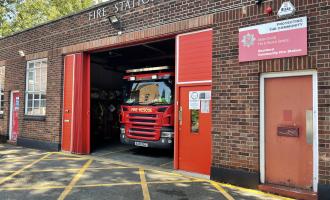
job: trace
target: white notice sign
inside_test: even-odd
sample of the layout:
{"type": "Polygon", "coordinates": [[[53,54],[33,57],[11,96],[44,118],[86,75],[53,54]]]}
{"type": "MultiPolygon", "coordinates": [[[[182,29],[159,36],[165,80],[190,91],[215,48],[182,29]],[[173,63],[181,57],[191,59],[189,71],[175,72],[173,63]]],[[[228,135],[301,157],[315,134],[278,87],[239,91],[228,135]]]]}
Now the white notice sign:
{"type": "MultiPolygon", "coordinates": [[[[189,94],[189,109],[192,110],[200,110],[201,108],[201,101],[205,107],[207,103],[209,105],[211,98],[211,91],[190,91],[189,94]]],[[[205,113],[209,113],[209,107],[208,105],[208,110],[204,109],[205,113]]]]}
{"type": "Polygon", "coordinates": [[[201,100],[201,113],[210,113],[210,100],[201,100]]]}
{"type": "Polygon", "coordinates": [[[189,92],[189,109],[192,110],[199,110],[200,108],[199,92],[197,91],[193,91],[189,92]]]}

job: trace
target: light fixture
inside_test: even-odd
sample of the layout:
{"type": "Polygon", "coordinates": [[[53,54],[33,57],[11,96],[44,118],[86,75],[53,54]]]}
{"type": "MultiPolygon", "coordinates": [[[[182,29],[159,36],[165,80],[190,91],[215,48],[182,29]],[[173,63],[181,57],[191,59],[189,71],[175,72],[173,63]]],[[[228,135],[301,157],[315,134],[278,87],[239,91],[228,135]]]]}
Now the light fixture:
{"type": "Polygon", "coordinates": [[[25,54],[23,50],[19,50],[18,53],[22,58],[23,56],[24,58],[25,54]]]}
{"type": "Polygon", "coordinates": [[[113,15],[108,18],[113,27],[114,28],[118,30],[122,31],[122,28],[121,23],[116,15],[113,15]]]}

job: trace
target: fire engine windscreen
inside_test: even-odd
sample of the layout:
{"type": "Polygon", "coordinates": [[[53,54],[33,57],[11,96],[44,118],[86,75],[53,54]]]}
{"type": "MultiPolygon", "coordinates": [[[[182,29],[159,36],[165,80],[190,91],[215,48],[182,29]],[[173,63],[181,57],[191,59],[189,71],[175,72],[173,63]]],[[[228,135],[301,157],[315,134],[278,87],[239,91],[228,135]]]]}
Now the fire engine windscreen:
{"type": "Polygon", "coordinates": [[[173,103],[173,97],[174,85],[172,81],[173,80],[168,79],[168,80],[146,81],[140,81],[128,82],[128,86],[127,86],[125,94],[126,94],[124,101],[126,105],[169,105],[173,103]]]}

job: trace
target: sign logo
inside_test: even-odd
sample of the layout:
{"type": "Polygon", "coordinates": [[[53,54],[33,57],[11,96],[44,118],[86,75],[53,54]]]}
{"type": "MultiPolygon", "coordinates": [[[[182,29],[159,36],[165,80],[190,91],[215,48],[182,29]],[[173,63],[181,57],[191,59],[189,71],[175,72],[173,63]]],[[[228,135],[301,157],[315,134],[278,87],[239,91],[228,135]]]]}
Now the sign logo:
{"type": "Polygon", "coordinates": [[[247,34],[243,36],[243,38],[241,42],[242,42],[243,46],[248,47],[250,47],[254,45],[256,40],[255,36],[254,35],[254,34],[247,33],[247,34]]]}
{"type": "Polygon", "coordinates": [[[278,17],[282,18],[284,17],[293,16],[295,13],[296,9],[293,4],[289,1],[285,1],[287,2],[283,2],[278,12],[278,17]]]}

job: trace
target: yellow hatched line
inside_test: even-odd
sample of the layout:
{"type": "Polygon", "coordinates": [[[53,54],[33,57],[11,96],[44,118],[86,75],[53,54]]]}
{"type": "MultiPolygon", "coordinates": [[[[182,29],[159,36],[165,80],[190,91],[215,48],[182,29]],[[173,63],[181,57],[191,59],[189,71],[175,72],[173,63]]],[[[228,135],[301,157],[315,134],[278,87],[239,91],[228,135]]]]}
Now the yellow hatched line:
{"type": "MultiPolygon", "coordinates": [[[[32,186],[30,187],[6,187],[0,188],[0,191],[7,191],[26,190],[34,190],[53,189],[63,189],[67,187],[68,186],[32,186]]],[[[102,187],[120,186],[135,185],[141,185],[141,182],[125,182],[121,183],[108,183],[100,184],[80,185],[74,185],[73,188],[83,188],[102,187]]],[[[208,181],[200,180],[183,180],[181,181],[157,181],[145,182],[148,184],[167,184],[184,183],[203,182],[207,183],[206,182],[208,181]]]]}
{"type": "Polygon", "coordinates": [[[172,161],[168,162],[165,163],[158,166],[162,167],[168,165],[174,162],[172,161]]]}
{"type": "Polygon", "coordinates": [[[213,185],[224,197],[228,200],[234,200],[234,198],[226,191],[221,187],[219,183],[213,181],[209,181],[209,184],[210,182],[212,186],[213,185]]]}
{"type": "Polygon", "coordinates": [[[249,189],[236,186],[228,184],[221,184],[222,186],[237,190],[244,192],[253,194],[258,195],[262,195],[275,198],[283,200],[294,200],[291,198],[289,198],[276,195],[268,193],[263,192],[258,190],[249,189]]]}
{"type": "Polygon", "coordinates": [[[64,200],[71,191],[76,184],[87,169],[91,164],[94,161],[91,159],[87,161],[84,165],[79,171],[76,175],[71,181],[69,184],[61,194],[59,198],[57,199],[60,200],[64,200]]]}
{"type": "Polygon", "coordinates": [[[94,155],[98,157],[103,157],[104,156],[113,154],[123,152],[131,150],[129,149],[124,149],[122,150],[114,151],[102,154],[98,155],[94,155]]]}
{"type": "Polygon", "coordinates": [[[51,155],[53,153],[49,153],[44,156],[38,159],[27,165],[19,170],[4,178],[0,180],[0,185],[7,181],[11,179],[15,176],[21,173],[25,170],[31,167],[37,163],[51,155]]]}
{"type": "MultiPolygon", "coordinates": [[[[37,173],[40,172],[59,172],[74,171],[78,171],[82,168],[67,168],[69,169],[63,168],[60,168],[56,169],[51,169],[35,170],[26,170],[25,172],[37,173]]],[[[96,170],[105,170],[122,169],[136,169],[139,167],[108,167],[104,168],[88,168],[87,171],[96,170]]],[[[17,171],[11,170],[0,170],[0,173],[13,173],[17,171]]]]}
{"type": "MultiPolygon", "coordinates": [[[[88,158],[50,158],[46,159],[43,160],[47,161],[53,161],[66,160],[81,161],[88,160],[88,158]]],[[[34,159],[9,159],[5,160],[0,160],[0,162],[10,163],[15,162],[30,162],[36,160],[34,159]]]]}
{"type": "Polygon", "coordinates": [[[139,171],[141,182],[141,188],[142,186],[144,200],[150,200],[150,194],[148,188],[148,186],[146,180],[145,173],[144,169],[140,168],[139,171]]]}

